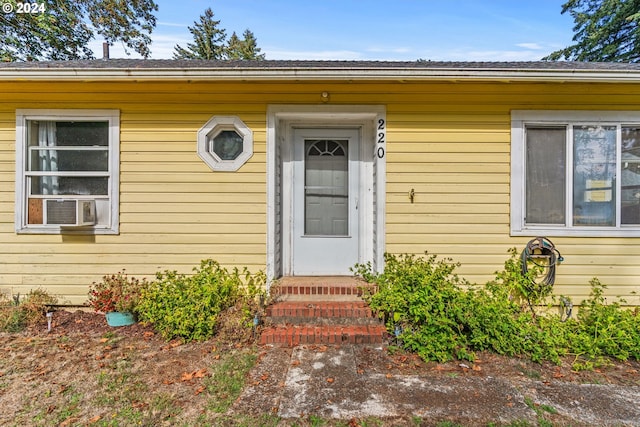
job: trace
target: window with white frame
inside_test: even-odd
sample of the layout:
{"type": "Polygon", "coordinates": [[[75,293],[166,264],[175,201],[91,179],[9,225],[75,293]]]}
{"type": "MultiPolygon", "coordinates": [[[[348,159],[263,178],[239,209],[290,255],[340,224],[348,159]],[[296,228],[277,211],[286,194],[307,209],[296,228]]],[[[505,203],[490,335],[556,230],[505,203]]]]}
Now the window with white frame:
{"type": "Polygon", "coordinates": [[[512,119],[511,232],[516,235],[545,234],[549,235],[622,236],[640,236],[640,112],[513,111],[512,119]]]}
{"type": "Polygon", "coordinates": [[[252,157],[253,153],[253,133],[249,127],[239,118],[235,116],[214,116],[198,131],[197,142],[197,148],[199,157],[214,171],[236,171],[252,157]]]}
{"type": "Polygon", "coordinates": [[[16,110],[16,231],[20,233],[75,233],[114,234],[118,232],[119,205],[119,112],[115,110],[16,110]]]}

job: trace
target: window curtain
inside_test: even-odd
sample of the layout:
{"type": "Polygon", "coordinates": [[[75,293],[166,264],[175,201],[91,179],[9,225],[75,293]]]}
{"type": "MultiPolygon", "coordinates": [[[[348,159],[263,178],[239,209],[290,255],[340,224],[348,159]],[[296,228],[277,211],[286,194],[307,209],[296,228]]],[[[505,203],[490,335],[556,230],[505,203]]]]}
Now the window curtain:
{"type": "Polygon", "coordinates": [[[525,220],[527,224],[565,224],[565,217],[566,191],[565,187],[566,151],[566,128],[541,128],[527,128],[526,132],[526,215],[525,220]]]}
{"type": "MultiPolygon", "coordinates": [[[[54,149],[46,149],[52,147],[56,147],[56,123],[51,121],[39,122],[38,131],[38,141],[39,151],[40,171],[47,172],[58,172],[58,151],[54,149]]],[[[57,176],[42,176],[40,184],[41,186],[41,194],[46,195],[52,195],[59,194],[59,185],[57,176]]]]}

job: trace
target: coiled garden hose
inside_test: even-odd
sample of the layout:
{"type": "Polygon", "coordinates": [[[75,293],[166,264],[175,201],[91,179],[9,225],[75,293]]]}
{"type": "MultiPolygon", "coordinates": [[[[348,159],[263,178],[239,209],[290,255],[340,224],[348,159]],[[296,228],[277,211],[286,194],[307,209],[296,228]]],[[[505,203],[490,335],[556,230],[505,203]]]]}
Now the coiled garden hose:
{"type": "Polygon", "coordinates": [[[527,275],[529,262],[546,270],[546,272],[540,281],[532,281],[530,291],[538,291],[538,293],[544,293],[549,292],[555,281],[556,265],[564,260],[564,259],[553,243],[548,239],[544,237],[537,237],[528,242],[521,254],[521,266],[523,275],[527,275]],[[538,262],[542,259],[546,259],[544,262],[538,262]]]}

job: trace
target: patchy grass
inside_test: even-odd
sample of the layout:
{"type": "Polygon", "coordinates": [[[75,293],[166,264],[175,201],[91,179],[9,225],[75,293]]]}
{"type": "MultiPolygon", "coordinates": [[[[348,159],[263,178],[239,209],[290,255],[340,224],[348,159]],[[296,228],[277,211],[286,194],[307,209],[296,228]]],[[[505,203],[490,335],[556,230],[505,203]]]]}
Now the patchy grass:
{"type": "Polygon", "coordinates": [[[236,351],[227,353],[221,357],[217,364],[212,367],[212,375],[205,382],[206,389],[209,396],[209,403],[207,407],[214,412],[219,413],[223,413],[227,411],[231,405],[239,396],[244,386],[246,376],[255,363],[257,358],[256,353],[250,349],[242,349],[236,351]]]}
{"type": "Polygon", "coordinates": [[[199,343],[166,342],[153,331],[140,325],[119,329],[110,329],[103,325],[104,318],[94,314],[78,312],[74,314],[60,312],[55,315],[57,322],[52,333],[43,332],[42,325],[36,325],[35,332],[16,334],[0,334],[0,405],[4,408],[0,413],[0,425],[17,426],[129,426],[218,425],[219,421],[233,425],[277,425],[272,416],[258,420],[250,417],[225,415],[244,387],[247,374],[256,362],[257,352],[252,344],[232,345],[211,340],[199,343]]]}
{"type": "MultiPolygon", "coordinates": [[[[458,426],[455,421],[407,416],[390,420],[376,417],[346,420],[329,419],[317,414],[301,414],[299,419],[282,419],[277,416],[277,407],[258,412],[245,411],[247,402],[234,405],[244,388],[255,385],[255,378],[247,373],[253,368],[264,349],[259,349],[241,333],[240,323],[230,325],[219,338],[201,342],[166,341],[150,328],[138,325],[121,328],[107,328],[104,317],[93,313],[55,312],[52,333],[46,333],[46,323],[41,323],[23,333],[0,333],[0,425],[7,426],[212,426],[321,427],[458,426]]],[[[571,371],[569,363],[562,367],[551,364],[535,364],[525,360],[485,354],[477,362],[482,369],[464,372],[456,361],[445,364],[426,363],[415,355],[396,349],[390,354],[376,352],[360,360],[359,367],[366,371],[385,373],[431,375],[435,378],[462,377],[468,375],[509,376],[519,382],[522,378],[552,381],[557,378],[578,383],[586,376],[604,383],[638,385],[640,368],[635,362],[618,363],[604,373],[571,371]]],[[[540,426],[562,417],[553,413],[554,407],[529,402],[536,415],[532,420],[540,426]]],[[[284,387],[280,379],[272,376],[273,387],[284,387]]],[[[528,422],[512,421],[511,426],[526,426],[528,422]]],[[[276,366],[260,365],[272,373],[276,366]]],[[[487,415],[487,426],[492,419],[487,415]]]]}

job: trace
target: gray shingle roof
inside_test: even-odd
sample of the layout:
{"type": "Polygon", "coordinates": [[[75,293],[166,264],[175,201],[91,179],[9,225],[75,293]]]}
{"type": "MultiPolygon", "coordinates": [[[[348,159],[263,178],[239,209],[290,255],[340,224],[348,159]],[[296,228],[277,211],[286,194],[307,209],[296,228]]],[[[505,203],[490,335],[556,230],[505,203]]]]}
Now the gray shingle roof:
{"type": "Polygon", "coordinates": [[[46,61],[0,63],[0,69],[137,69],[242,69],[263,70],[286,69],[340,69],[344,70],[357,69],[427,69],[436,70],[440,69],[455,70],[558,70],[627,71],[640,71],[640,63],[613,63],[554,61],[509,62],[450,62],[428,61],[324,61],[304,60],[300,61],[284,60],[246,61],[179,60],[165,59],[98,59],[96,60],[46,61]]]}
{"type": "Polygon", "coordinates": [[[523,62],[448,62],[426,61],[282,61],[219,61],[159,59],[155,60],[133,59],[99,59],[91,60],[0,63],[0,80],[10,81],[21,80],[65,80],[69,81],[86,80],[218,80],[337,80],[440,80],[557,81],[612,82],[640,83],[640,64],[630,63],[561,62],[549,61],[523,62]]]}

